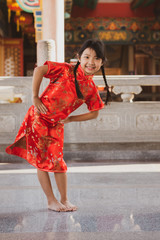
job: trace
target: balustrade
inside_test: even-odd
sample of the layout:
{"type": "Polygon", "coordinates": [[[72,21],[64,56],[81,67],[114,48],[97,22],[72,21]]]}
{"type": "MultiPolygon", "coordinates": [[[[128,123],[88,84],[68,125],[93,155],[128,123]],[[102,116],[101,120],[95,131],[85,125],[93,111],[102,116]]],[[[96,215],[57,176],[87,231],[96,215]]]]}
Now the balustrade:
{"type": "MultiPolygon", "coordinates": [[[[107,76],[107,80],[110,87],[112,87],[113,94],[121,94],[122,102],[112,102],[100,111],[98,118],[94,120],[83,122],[74,122],[65,125],[65,141],[66,143],[105,142],[156,142],[160,141],[160,102],[152,101],[148,102],[140,101],[134,101],[134,95],[142,94],[142,86],[160,86],[160,76],[154,75],[145,76],[131,75],[120,75],[113,76],[107,76]]],[[[8,144],[13,142],[22,121],[28,109],[32,103],[32,77],[0,77],[0,91],[8,86],[8,89],[13,90],[15,95],[20,97],[23,102],[15,103],[10,103],[0,98],[0,144],[8,144]]],[[[98,75],[93,77],[96,85],[104,86],[103,77],[98,75]]],[[[72,114],[79,114],[88,110],[84,104],[72,114]]],[[[41,88],[41,92],[44,90],[48,83],[48,79],[44,79],[41,88]]],[[[13,101],[13,94],[12,99],[13,101]]]]}

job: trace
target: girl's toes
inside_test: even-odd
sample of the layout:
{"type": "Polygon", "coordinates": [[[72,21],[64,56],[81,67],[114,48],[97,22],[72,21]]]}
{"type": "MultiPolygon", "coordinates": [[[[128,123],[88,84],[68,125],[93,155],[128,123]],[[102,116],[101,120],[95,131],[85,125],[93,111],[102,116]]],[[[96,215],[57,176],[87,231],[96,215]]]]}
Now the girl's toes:
{"type": "Polygon", "coordinates": [[[53,201],[49,206],[48,204],[48,209],[53,210],[51,211],[62,212],[63,210],[63,212],[67,211],[66,208],[66,206],[61,203],[57,201],[53,201]]]}
{"type": "Polygon", "coordinates": [[[60,211],[67,211],[66,205],[65,207],[62,203],[61,206],[60,211]]]}
{"type": "Polygon", "coordinates": [[[77,210],[77,206],[74,205],[68,201],[63,202],[61,203],[66,207],[67,211],[76,211],[77,210]]]}

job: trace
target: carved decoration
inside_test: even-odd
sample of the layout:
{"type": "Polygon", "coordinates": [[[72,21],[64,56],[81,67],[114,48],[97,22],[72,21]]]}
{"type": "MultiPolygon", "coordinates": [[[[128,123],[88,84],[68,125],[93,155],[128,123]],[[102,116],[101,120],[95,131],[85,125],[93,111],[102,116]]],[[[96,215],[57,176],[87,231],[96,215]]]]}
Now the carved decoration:
{"type": "Polygon", "coordinates": [[[113,88],[113,92],[116,94],[125,93],[132,93],[137,94],[141,93],[142,89],[141,86],[116,86],[113,88]]]}
{"type": "Polygon", "coordinates": [[[151,131],[156,130],[154,131],[160,130],[160,114],[139,114],[136,119],[136,127],[140,130],[144,130],[151,131]]]}
{"type": "Polygon", "coordinates": [[[102,129],[102,126],[106,126],[103,128],[106,130],[118,130],[120,127],[120,117],[116,114],[109,114],[105,116],[104,116],[98,120],[97,124],[97,128],[98,130],[102,129]]]}
{"type": "Polygon", "coordinates": [[[95,121],[78,122],[74,123],[79,126],[76,127],[79,129],[87,128],[88,130],[91,129],[95,129],[95,131],[100,130],[108,130],[106,131],[110,130],[112,131],[113,130],[118,130],[120,127],[120,117],[118,115],[114,114],[108,114],[104,116],[99,118],[95,121]]]}
{"type": "Polygon", "coordinates": [[[0,118],[0,124],[1,122],[0,127],[0,133],[6,133],[4,132],[9,133],[10,131],[10,133],[15,131],[16,127],[16,120],[14,116],[10,115],[1,115],[0,118]]]}
{"type": "Polygon", "coordinates": [[[141,93],[142,90],[141,86],[115,86],[112,91],[117,95],[117,94],[121,94],[121,99],[122,97],[123,102],[132,102],[134,97],[134,94],[137,94],[141,93]]]}

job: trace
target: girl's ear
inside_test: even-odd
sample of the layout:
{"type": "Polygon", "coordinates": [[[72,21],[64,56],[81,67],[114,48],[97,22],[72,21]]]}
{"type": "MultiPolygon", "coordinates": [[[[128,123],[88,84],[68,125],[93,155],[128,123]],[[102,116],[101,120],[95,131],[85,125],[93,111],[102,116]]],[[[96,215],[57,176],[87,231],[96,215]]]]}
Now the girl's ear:
{"type": "Polygon", "coordinates": [[[80,59],[80,57],[78,53],[77,56],[76,56],[79,62],[81,62],[80,59]]]}

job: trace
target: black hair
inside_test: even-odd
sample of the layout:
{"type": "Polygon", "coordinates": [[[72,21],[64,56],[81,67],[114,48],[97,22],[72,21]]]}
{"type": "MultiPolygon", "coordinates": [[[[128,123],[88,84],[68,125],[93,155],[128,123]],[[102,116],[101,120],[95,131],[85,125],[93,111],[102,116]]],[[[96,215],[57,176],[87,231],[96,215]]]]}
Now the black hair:
{"type": "Polygon", "coordinates": [[[80,89],[76,76],[76,72],[80,63],[79,61],[78,61],[74,68],[75,84],[76,91],[78,98],[83,99],[84,98],[82,93],[81,93],[80,89]]]}
{"type": "MultiPolygon", "coordinates": [[[[105,55],[105,49],[104,45],[102,41],[98,39],[87,39],[79,50],[78,53],[79,59],[83,53],[83,52],[86,48],[90,48],[94,50],[96,53],[97,57],[102,59],[102,63],[104,64],[106,60],[105,55]]],[[[76,72],[80,63],[79,61],[78,61],[74,68],[75,83],[76,91],[78,98],[82,99],[84,98],[82,93],[81,93],[80,89],[76,76],[76,72]]],[[[111,98],[109,90],[109,86],[108,86],[106,78],[104,69],[104,65],[102,65],[101,68],[102,73],[106,88],[107,92],[105,103],[106,105],[110,98],[111,98]]]]}
{"type": "Polygon", "coordinates": [[[109,101],[111,100],[111,95],[109,91],[109,86],[108,86],[105,74],[104,65],[102,65],[101,68],[102,73],[106,88],[107,92],[105,102],[106,106],[108,102],[109,101]]]}

